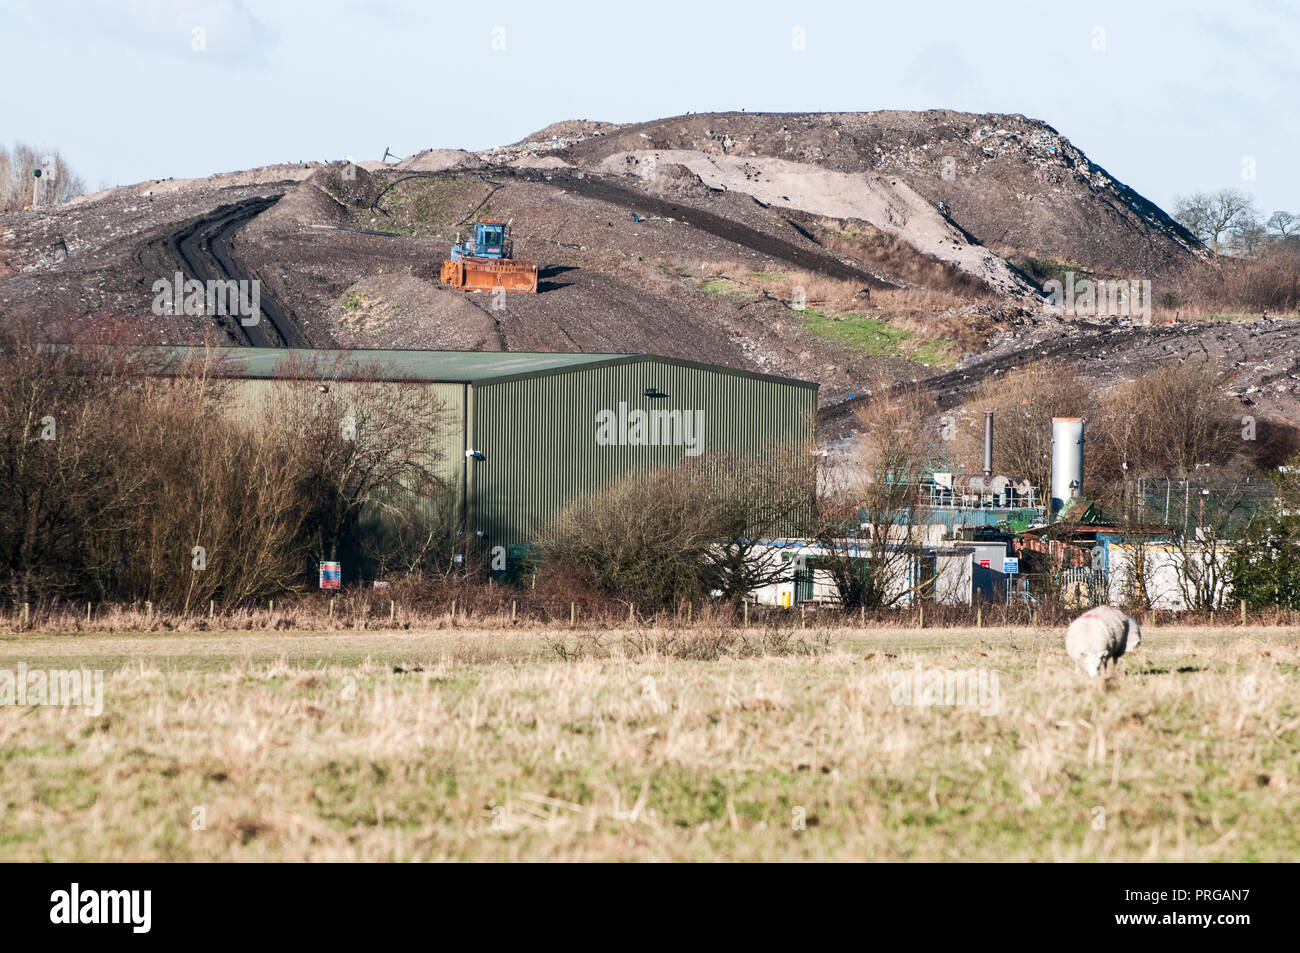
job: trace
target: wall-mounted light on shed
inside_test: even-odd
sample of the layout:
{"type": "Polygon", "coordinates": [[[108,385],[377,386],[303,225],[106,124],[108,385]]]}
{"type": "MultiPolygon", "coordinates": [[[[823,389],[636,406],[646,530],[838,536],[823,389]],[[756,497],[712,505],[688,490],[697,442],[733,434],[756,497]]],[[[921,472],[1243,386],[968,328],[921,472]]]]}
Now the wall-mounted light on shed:
{"type": "Polygon", "coordinates": [[[478,461],[482,461],[485,459],[485,455],[480,451],[472,448],[466,450],[465,453],[466,458],[478,461]]]}
{"type": "Polygon", "coordinates": [[[653,399],[664,398],[668,398],[670,395],[660,390],[656,387],[651,386],[646,388],[643,392],[644,397],[653,399]]]}

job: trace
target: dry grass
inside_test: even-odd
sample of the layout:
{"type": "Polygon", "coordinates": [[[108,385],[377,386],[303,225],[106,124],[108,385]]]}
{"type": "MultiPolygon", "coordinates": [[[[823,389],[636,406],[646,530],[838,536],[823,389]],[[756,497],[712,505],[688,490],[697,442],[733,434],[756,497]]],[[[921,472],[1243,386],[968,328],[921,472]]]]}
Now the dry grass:
{"type": "Polygon", "coordinates": [[[1067,666],[1058,631],[1025,629],[804,631],[796,633],[489,631],[13,636],[0,637],[0,669],[82,666],[106,670],[105,707],[98,717],[51,708],[0,708],[0,858],[9,860],[686,859],[1282,860],[1300,850],[1299,630],[1156,628],[1109,684],[1090,683],[1067,666]],[[919,664],[925,670],[970,670],[998,675],[997,709],[894,705],[891,679],[919,664]],[[717,643],[695,661],[693,637],[717,643]]]}
{"type": "Polygon", "coordinates": [[[920,287],[871,289],[867,295],[861,283],[835,279],[796,269],[773,272],[757,272],[736,261],[712,261],[703,263],[697,277],[703,289],[742,307],[766,299],[777,299],[792,309],[792,318],[822,316],[836,320],[858,318],[878,322],[901,337],[897,344],[902,356],[910,356],[940,341],[963,352],[983,350],[983,342],[994,325],[984,296],[920,287]],[[793,310],[799,299],[804,305],[800,311],[793,310]]]}
{"type": "Polygon", "coordinates": [[[785,301],[793,299],[796,288],[802,288],[805,302],[835,316],[882,309],[891,314],[899,315],[937,313],[969,303],[972,296],[947,291],[918,287],[869,289],[869,295],[862,295],[863,287],[859,282],[832,278],[813,272],[797,269],[784,269],[780,271],[755,271],[743,262],[731,261],[706,261],[699,265],[698,274],[709,277],[722,277],[733,286],[732,290],[736,297],[743,299],[758,297],[765,293],[785,301]]]}

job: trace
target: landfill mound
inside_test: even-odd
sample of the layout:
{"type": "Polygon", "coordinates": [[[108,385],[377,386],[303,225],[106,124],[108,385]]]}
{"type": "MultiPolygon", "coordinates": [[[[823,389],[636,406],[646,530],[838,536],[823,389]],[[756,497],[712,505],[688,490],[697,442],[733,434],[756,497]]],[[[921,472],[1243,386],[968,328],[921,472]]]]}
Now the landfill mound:
{"type": "Polygon", "coordinates": [[[308,343],[317,346],[656,353],[819,382],[826,437],[851,430],[853,402],[879,374],[923,382],[953,402],[1010,368],[1041,359],[1075,363],[1106,387],[1168,362],[1214,357],[1231,367],[1233,392],[1252,412],[1300,422],[1300,351],[1290,321],[1180,322],[1175,329],[1145,328],[1107,316],[1066,316],[1049,308],[1017,264],[1044,254],[1077,269],[1150,278],[1207,265],[1208,255],[1158,208],[1103,172],[1050,127],[1025,117],[930,113],[692,115],[627,126],[578,120],[553,124],[513,144],[486,150],[430,149],[395,163],[289,163],[199,179],[154,181],[105,191],[62,205],[0,216],[0,321],[56,339],[88,335],[123,343],[308,343]],[[482,218],[508,222],[516,256],[540,262],[538,295],[499,295],[453,291],[437,281],[450,245],[482,218]],[[191,278],[259,281],[266,320],[254,327],[205,315],[158,314],[152,286],[179,273],[191,278]]]}

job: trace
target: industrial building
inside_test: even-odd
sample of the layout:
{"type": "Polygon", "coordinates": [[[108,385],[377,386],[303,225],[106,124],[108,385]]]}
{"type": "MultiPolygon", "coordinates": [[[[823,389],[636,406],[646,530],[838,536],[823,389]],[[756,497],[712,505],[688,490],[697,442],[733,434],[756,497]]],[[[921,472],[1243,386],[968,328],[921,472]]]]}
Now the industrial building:
{"type": "MultiPolygon", "coordinates": [[[[532,539],[568,502],[596,492],[630,471],[653,469],[708,454],[755,455],[769,448],[804,449],[814,441],[818,384],[655,355],[387,350],[303,350],[268,348],[219,348],[221,373],[238,386],[231,403],[253,402],[291,374],[303,379],[302,367],[318,368],[330,386],[344,389],[359,382],[382,381],[422,388],[443,407],[444,432],[428,436],[446,480],[455,493],[454,507],[467,550],[490,560],[494,570],[507,570],[532,539]]],[[[155,348],[161,374],[172,372],[184,358],[203,353],[203,348],[155,348]]]]}
{"type": "MultiPolygon", "coordinates": [[[[890,557],[894,570],[888,582],[886,597],[891,608],[907,608],[925,600],[946,605],[971,604],[986,586],[988,599],[993,595],[985,556],[995,550],[1000,568],[1004,546],[956,543],[918,546],[910,551],[894,550],[890,557]],[[985,562],[982,586],[976,584],[980,570],[977,559],[985,562]]],[[[778,558],[790,568],[790,576],[762,587],[750,595],[758,603],[785,607],[808,602],[833,603],[839,600],[838,593],[829,575],[819,563],[828,557],[825,547],[807,541],[781,540],[760,549],[760,555],[769,558],[778,558]]],[[[852,553],[852,548],[846,547],[843,552],[852,553]]],[[[863,559],[869,558],[864,547],[863,559]]]]}
{"type": "MultiPolygon", "coordinates": [[[[993,414],[986,413],[983,473],[959,474],[934,465],[917,476],[909,514],[899,514],[898,536],[891,549],[887,599],[896,608],[927,601],[952,605],[983,601],[1032,603],[1059,599],[1072,606],[1133,603],[1156,609],[1223,608],[1231,597],[1228,562],[1237,545],[1231,539],[1273,494],[1268,480],[1243,478],[1225,486],[1198,485],[1193,496],[1192,481],[1157,478],[1138,479],[1135,506],[1125,519],[1109,519],[1083,494],[1085,421],[1077,417],[1052,417],[1052,459],[1050,496],[1044,497],[1026,480],[993,473],[993,414]],[[1213,530],[1201,527],[1208,499],[1220,525],[1213,530]]],[[[823,564],[829,555],[823,547],[805,540],[774,540],[771,549],[790,569],[789,576],[754,593],[757,601],[786,606],[802,602],[837,602],[838,594],[823,564]]],[[[837,542],[840,555],[854,551],[854,538],[837,542]]]]}

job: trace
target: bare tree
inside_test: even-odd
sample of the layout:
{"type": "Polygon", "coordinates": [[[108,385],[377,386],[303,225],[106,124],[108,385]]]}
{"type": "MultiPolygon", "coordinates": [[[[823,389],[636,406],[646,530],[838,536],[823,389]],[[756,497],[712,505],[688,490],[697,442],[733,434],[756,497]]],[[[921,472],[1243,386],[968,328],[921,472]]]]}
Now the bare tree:
{"type": "Polygon", "coordinates": [[[1289,238],[1300,234],[1300,217],[1286,211],[1279,210],[1272,213],[1266,223],[1266,227],[1283,239],[1289,238]]]}
{"type": "Polygon", "coordinates": [[[1230,561],[1240,533],[1234,530],[1234,525],[1243,521],[1248,504],[1241,490],[1229,486],[1221,489],[1202,487],[1198,492],[1196,525],[1181,524],[1174,527],[1170,537],[1176,581],[1184,605],[1191,609],[1206,611],[1221,607],[1230,595],[1232,576],[1230,561]]]}
{"type": "Polygon", "coordinates": [[[35,194],[36,172],[39,171],[40,205],[49,205],[62,203],[85,192],[85,183],[69,166],[57,150],[41,150],[20,142],[10,150],[0,145],[0,211],[16,211],[31,206],[35,194]]]}
{"type": "Polygon", "coordinates": [[[1204,243],[1209,245],[1217,252],[1221,247],[1221,239],[1250,226],[1259,216],[1250,195],[1241,189],[1222,189],[1212,193],[1198,192],[1176,199],[1173,217],[1191,231],[1204,243]]]}
{"type": "Polygon", "coordinates": [[[1051,460],[1051,417],[1056,416],[1080,416],[1092,419],[1095,413],[1096,399],[1093,386],[1068,365],[1044,362],[1012,371],[984,383],[972,402],[951,414],[954,454],[971,472],[979,471],[982,452],[984,411],[994,411],[995,417],[994,469],[999,473],[1026,479],[1041,489],[1050,486],[1051,460]]]}
{"type": "MultiPolygon", "coordinates": [[[[149,475],[137,491],[118,555],[121,563],[111,584],[131,595],[187,609],[213,600],[228,606],[302,587],[308,546],[303,529],[308,507],[288,478],[293,470],[293,454],[267,438],[265,434],[222,412],[225,401],[224,382],[210,375],[202,362],[195,362],[170,378],[142,378],[134,438],[117,457],[114,473],[119,481],[129,482],[135,472],[149,475]]],[[[112,552],[114,539],[101,537],[97,545],[112,552]]]]}
{"type": "Polygon", "coordinates": [[[331,364],[289,357],[276,366],[282,382],[253,413],[262,412],[275,439],[285,448],[295,448],[292,480],[302,498],[312,502],[308,520],[321,558],[335,560],[344,541],[357,539],[358,529],[365,525],[364,538],[374,541],[368,555],[378,560],[419,566],[429,555],[450,556],[452,487],[442,473],[442,436],[448,424],[445,406],[417,383],[383,380],[382,367],[347,368],[341,359],[331,364]]]}
{"type": "Polygon", "coordinates": [[[725,599],[743,599],[754,591],[784,579],[789,570],[772,542],[782,537],[806,537],[812,519],[816,483],[815,460],[810,447],[793,450],[775,449],[757,457],[714,455],[694,465],[702,491],[714,500],[714,542],[705,555],[705,573],[710,591],[717,591],[725,599]]]}
{"type": "Polygon", "coordinates": [[[1267,241],[1269,236],[1263,223],[1256,219],[1252,219],[1234,228],[1230,234],[1233,249],[1238,255],[1247,256],[1253,255],[1259,247],[1267,241]]]}
{"type": "Polygon", "coordinates": [[[934,579],[913,579],[920,547],[924,542],[925,510],[920,497],[920,480],[940,436],[934,421],[935,407],[922,388],[900,389],[886,385],[872,388],[873,398],[856,412],[861,431],[852,467],[847,468],[848,476],[822,489],[814,538],[818,546],[817,567],[830,577],[842,606],[890,607],[902,603],[913,593],[933,594],[934,579]]]}
{"type": "Polygon", "coordinates": [[[1116,542],[1126,555],[1117,573],[1112,559],[1111,593],[1117,592],[1120,603],[1125,606],[1141,609],[1151,609],[1159,596],[1156,579],[1158,571],[1155,540],[1162,534],[1162,528],[1148,525],[1143,518],[1141,508],[1126,507],[1124,518],[1119,525],[1116,542]]]}
{"type": "Polygon", "coordinates": [[[71,349],[51,350],[34,340],[7,333],[0,340],[0,467],[5,489],[0,495],[0,586],[11,597],[24,601],[34,596],[80,592],[92,584],[95,558],[84,544],[87,518],[119,519],[129,502],[113,489],[112,463],[122,432],[122,408],[128,389],[123,379],[92,355],[71,349]]]}
{"type": "Polygon", "coordinates": [[[6,492],[0,495],[0,589],[17,600],[68,595],[149,600],[186,609],[211,600],[230,605],[305,586],[312,557],[337,550],[339,542],[368,517],[405,529],[434,512],[421,508],[446,484],[436,475],[438,406],[423,388],[368,381],[352,382],[345,413],[355,417],[355,440],[350,440],[345,416],[311,380],[274,385],[267,400],[251,406],[241,398],[266,391],[233,384],[211,355],[200,355],[168,368],[97,348],[48,348],[10,336],[0,342],[0,471],[6,476],[6,492]]]}
{"type": "Polygon", "coordinates": [[[1201,470],[1219,473],[1246,468],[1247,463],[1239,458],[1246,446],[1240,438],[1240,410],[1221,390],[1219,368],[1207,361],[1169,364],[1113,390],[1104,398],[1102,408],[1089,430],[1090,453],[1102,485],[1109,484],[1113,498],[1121,480],[1147,476],[1196,477],[1201,470]]]}

